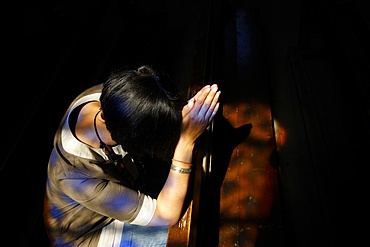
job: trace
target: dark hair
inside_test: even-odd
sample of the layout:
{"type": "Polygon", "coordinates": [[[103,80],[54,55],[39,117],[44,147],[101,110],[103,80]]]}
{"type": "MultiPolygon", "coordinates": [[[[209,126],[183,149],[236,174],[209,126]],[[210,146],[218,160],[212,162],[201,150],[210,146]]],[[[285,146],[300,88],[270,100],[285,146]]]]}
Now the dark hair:
{"type": "Polygon", "coordinates": [[[103,85],[102,93],[100,98],[103,115],[107,128],[110,132],[113,140],[122,146],[125,151],[134,155],[141,156],[148,156],[160,158],[166,160],[170,159],[176,146],[180,135],[182,118],[181,112],[185,102],[179,89],[169,78],[165,73],[157,73],[151,66],[142,66],[137,69],[122,70],[113,72],[103,85]]]}

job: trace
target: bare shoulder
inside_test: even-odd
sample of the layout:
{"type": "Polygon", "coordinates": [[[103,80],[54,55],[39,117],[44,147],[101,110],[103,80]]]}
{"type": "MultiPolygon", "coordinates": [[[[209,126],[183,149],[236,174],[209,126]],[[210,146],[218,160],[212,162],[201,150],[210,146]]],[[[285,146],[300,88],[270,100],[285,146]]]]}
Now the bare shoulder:
{"type": "Polygon", "coordinates": [[[94,120],[96,116],[100,109],[100,102],[96,101],[92,101],[85,104],[80,110],[76,121],[75,130],[75,135],[77,139],[84,143],[93,147],[99,147],[99,140],[97,140],[94,125],[94,120]]]}

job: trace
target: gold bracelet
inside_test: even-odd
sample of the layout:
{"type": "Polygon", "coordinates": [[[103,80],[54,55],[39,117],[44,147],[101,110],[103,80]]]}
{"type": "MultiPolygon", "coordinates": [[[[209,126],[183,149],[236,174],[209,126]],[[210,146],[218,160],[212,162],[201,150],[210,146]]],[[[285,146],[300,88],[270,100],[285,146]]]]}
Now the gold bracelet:
{"type": "Polygon", "coordinates": [[[171,170],[172,170],[179,173],[184,174],[190,174],[192,170],[192,168],[184,168],[178,167],[172,164],[171,165],[171,170]]]}

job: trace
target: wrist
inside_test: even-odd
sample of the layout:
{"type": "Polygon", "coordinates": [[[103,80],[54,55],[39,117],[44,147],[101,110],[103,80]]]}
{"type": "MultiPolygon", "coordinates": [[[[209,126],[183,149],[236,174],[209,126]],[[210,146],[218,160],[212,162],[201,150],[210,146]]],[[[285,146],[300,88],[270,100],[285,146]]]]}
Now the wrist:
{"type": "Polygon", "coordinates": [[[192,167],[191,166],[187,168],[176,166],[178,165],[174,165],[172,162],[171,166],[171,170],[178,173],[183,174],[190,174],[192,170],[192,167]]]}
{"type": "Polygon", "coordinates": [[[172,163],[173,163],[177,166],[184,167],[182,168],[187,168],[191,167],[192,157],[194,147],[194,143],[189,142],[180,139],[177,145],[173,156],[172,163]]]}
{"type": "Polygon", "coordinates": [[[177,148],[180,148],[182,150],[189,151],[193,152],[192,151],[195,145],[195,142],[190,140],[190,138],[180,137],[177,144],[177,148]]]}
{"type": "Polygon", "coordinates": [[[189,161],[180,160],[173,158],[172,161],[172,165],[177,166],[175,167],[186,168],[184,169],[191,168],[193,166],[191,162],[190,161],[188,162],[189,161]]]}

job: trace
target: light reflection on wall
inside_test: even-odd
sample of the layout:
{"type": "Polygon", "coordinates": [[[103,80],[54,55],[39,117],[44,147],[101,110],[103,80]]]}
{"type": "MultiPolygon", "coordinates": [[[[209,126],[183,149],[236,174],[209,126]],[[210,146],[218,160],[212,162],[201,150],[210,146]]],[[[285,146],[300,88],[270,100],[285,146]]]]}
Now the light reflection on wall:
{"type": "Polygon", "coordinates": [[[263,103],[251,101],[234,104],[225,104],[223,107],[223,117],[235,128],[239,127],[245,124],[252,123],[252,128],[249,136],[233,150],[228,169],[226,173],[220,193],[220,219],[219,246],[254,246],[260,230],[266,223],[274,208],[279,206],[278,205],[277,171],[271,159],[275,148],[274,143],[276,138],[278,147],[284,144],[286,134],[283,128],[276,121],[274,124],[276,136],[274,137],[270,107],[263,103]]]}

